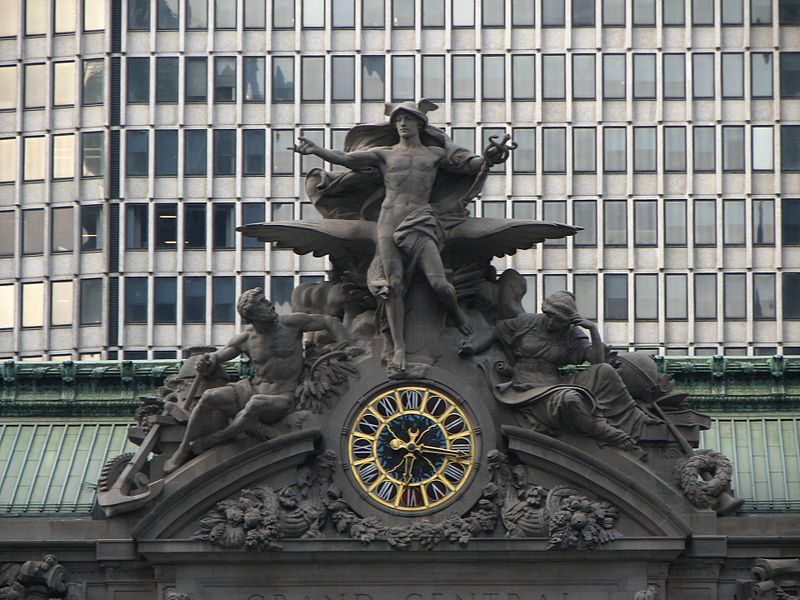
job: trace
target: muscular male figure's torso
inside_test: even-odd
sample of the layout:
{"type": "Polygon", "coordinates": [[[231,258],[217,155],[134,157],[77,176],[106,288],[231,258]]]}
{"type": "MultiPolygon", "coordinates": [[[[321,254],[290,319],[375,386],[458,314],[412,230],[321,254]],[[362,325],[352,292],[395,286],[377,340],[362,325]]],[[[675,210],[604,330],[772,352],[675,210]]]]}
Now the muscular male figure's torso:
{"type": "Polygon", "coordinates": [[[304,365],[302,346],[302,330],[294,327],[288,327],[278,321],[264,335],[251,326],[247,328],[239,345],[241,351],[250,357],[255,372],[251,380],[258,392],[271,394],[293,392],[296,386],[304,365]]]}
{"type": "Polygon", "coordinates": [[[378,220],[378,235],[391,236],[409,213],[415,209],[429,204],[431,194],[436,177],[439,163],[444,156],[444,152],[441,148],[423,146],[407,148],[398,145],[388,148],[375,150],[382,159],[382,170],[386,194],[383,202],[378,220]]]}

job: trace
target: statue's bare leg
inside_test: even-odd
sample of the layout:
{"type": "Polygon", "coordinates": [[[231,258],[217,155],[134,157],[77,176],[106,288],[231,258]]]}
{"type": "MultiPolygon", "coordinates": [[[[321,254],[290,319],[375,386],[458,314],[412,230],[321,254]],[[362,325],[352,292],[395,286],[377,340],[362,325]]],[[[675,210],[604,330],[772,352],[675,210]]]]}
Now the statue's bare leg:
{"type": "Polygon", "coordinates": [[[252,427],[258,422],[273,423],[286,416],[294,405],[294,395],[290,393],[281,395],[275,395],[257,394],[251,397],[243,409],[237,413],[229,425],[221,430],[199,438],[189,443],[191,450],[196,453],[201,453],[229,439],[233,438],[252,427]]]}
{"type": "Polygon", "coordinates": [[[455,322],[458,328],[465,336],[469,336],[473,331],[466,314],[458,304],[457,296],[455,288],[447,279],[439,251],[434,242],[430,241],[426,245],[420,257],[419,264],[434,291],[455,322]]]}
{"type": "Polygon", "coordinates": [[[404,315],[405,308],[404,304],[405,288],[403,280],[403,263],[402,254],[391,237],[380,236],[378,240],[378,249],[380,254],[385,276],[389,283],[389,297],[386,303],[386,313],[394,348],[394,352],[388,366],[391,370],[403,372],[406,367],[406,347],[404,333],[404,315]]]}
{"type": "Polygon", "coordinates": [[[207,390],[200,399],[191,414],[187,427],[180,445],[171,458],[165,462],[164,471],[167,474],[177,469],[188,459],[191,451],[189,443],[209,432],[209,414],[216,409],[229,416],[236,414],[238,407],[235,390],[229,386],[207,390]]]}

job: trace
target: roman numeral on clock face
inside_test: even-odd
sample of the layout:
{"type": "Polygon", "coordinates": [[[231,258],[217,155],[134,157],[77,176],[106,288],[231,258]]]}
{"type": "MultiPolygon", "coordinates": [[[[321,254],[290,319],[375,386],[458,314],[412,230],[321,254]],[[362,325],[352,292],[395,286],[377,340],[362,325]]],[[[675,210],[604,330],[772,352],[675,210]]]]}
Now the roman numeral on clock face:
{"type": "Polygon", "coordinates": [[[373,463],[367,463],[360,466],[358,472],[361,479],[364,483],[369,484],[375,481],[378,475],[378,470],[377,466],[373,463]]]}
{"type": "Polygon", "coordinates": [[[464,467],[459,464],[455,463],[451,463],[445,468],[444,473],[445,477],[454,483],[459,481],[463,476],[465,472],[464,467]]]}
{"type": "Polygon", "coordinates": [[[437,501],[445,497],[447,492],[447,488],[443,482],[439,481],[433,481],[427,485],[426,490],[429,501],[437,501]]]}
{"type": "Polygon", "coordinates": [[[352,448],[352,455],[357,460],[368,458],[373,454],[371,441],[363,438],[357,438],[353,441],[352,448]]]}
{"type": "Polygon", "coordinates": [[[388,396],[383,398],[378,401],[377,406],[378,411],[385,417],[390,416],[398,412],[398,409],[394,398],[388,396]]]}
{"type": "Polygon", "coordinates": [[[422,398],[422,392],[415,390],[403,390],[401,397],[403,405],[406,410],[418,410],[420,406],[422,398]]]}
{"type": "Polygon", "coordinates": [[[396,486],[392,482],[388,481],[383,481],[379,486],[376,493],[382,499],[386,501],[391,501],[395,497],[397,490],[396,486]]]}

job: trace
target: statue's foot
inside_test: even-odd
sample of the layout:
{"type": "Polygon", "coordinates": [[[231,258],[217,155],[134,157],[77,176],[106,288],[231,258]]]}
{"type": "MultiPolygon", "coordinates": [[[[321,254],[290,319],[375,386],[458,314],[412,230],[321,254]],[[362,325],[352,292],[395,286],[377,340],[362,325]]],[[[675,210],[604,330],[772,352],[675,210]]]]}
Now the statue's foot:
{"type": "Polygon", "coordinates": [[[406,369],[406,354],[404,349],[396,349],[389,364],[389,369],[398,372],[404,372],[406,369]]]}
{"type": "Polygon", "coordinates": [[[466,336],[470,336],[474,331],[465,313],[459,310],[457,322],[457,326],[459,330],[462,334],[466,336]]]}
{"type": "Polygon", "coordinates": [[[163,468],[165,475],[169,474],[177,469],[187,460],[188,456],[188,452],[180,449],[178,449],[171,458],[166,461],[163,468]]]}
{"type": "Polygon", "coordinates": [[[193,454],[200,455],[225,440],[225,436],[219,436],[219,431],[202,437],[190,442],[189,446],[193,454]]]}

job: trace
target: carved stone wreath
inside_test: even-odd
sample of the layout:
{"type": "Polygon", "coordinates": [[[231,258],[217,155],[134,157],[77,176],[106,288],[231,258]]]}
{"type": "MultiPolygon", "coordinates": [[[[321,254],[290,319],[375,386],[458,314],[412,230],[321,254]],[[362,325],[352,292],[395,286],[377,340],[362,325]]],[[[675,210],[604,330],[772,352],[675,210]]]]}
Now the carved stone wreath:
{"type": "Polygon", "coordinates": [[[327,450],[312,462],[299,467],[295,483],[276,491],[265,484],[241,491],[238,497],[220,502],[202,520],[194,538],[227,548],[262,550],[280,550],[284,539],[307,539],[321,537],[324,528],[368,545],[379,540],[398,550],[406,550],[416,546],[427,550],[445,542],[464,547],[475,537],[549,537],[548,549],[592,549],[620,537],[615,527],[619,514],[609,503],[590,499],[571,486],[556,486],[550,490],[528,483],[526,466],[512,464],[504,453],[492,450],[487,460],[493,479],[484,489],[481,498],[467,514],[437,522],[421,519],[405,525],[390,526],[377,516],[362,517],[353,510],[333,481],[336,455],[327,450]]]}
{"type": "Polygon", "coordinates": [[[700,450],[677,465],[676,476],[679,487],[692,504],[698,508],[706,508],[713,507],[723,493],[731,493],[731,481],[733,470],[733,466],[730,460],[723,454],[710,450],[700,450]]]}

